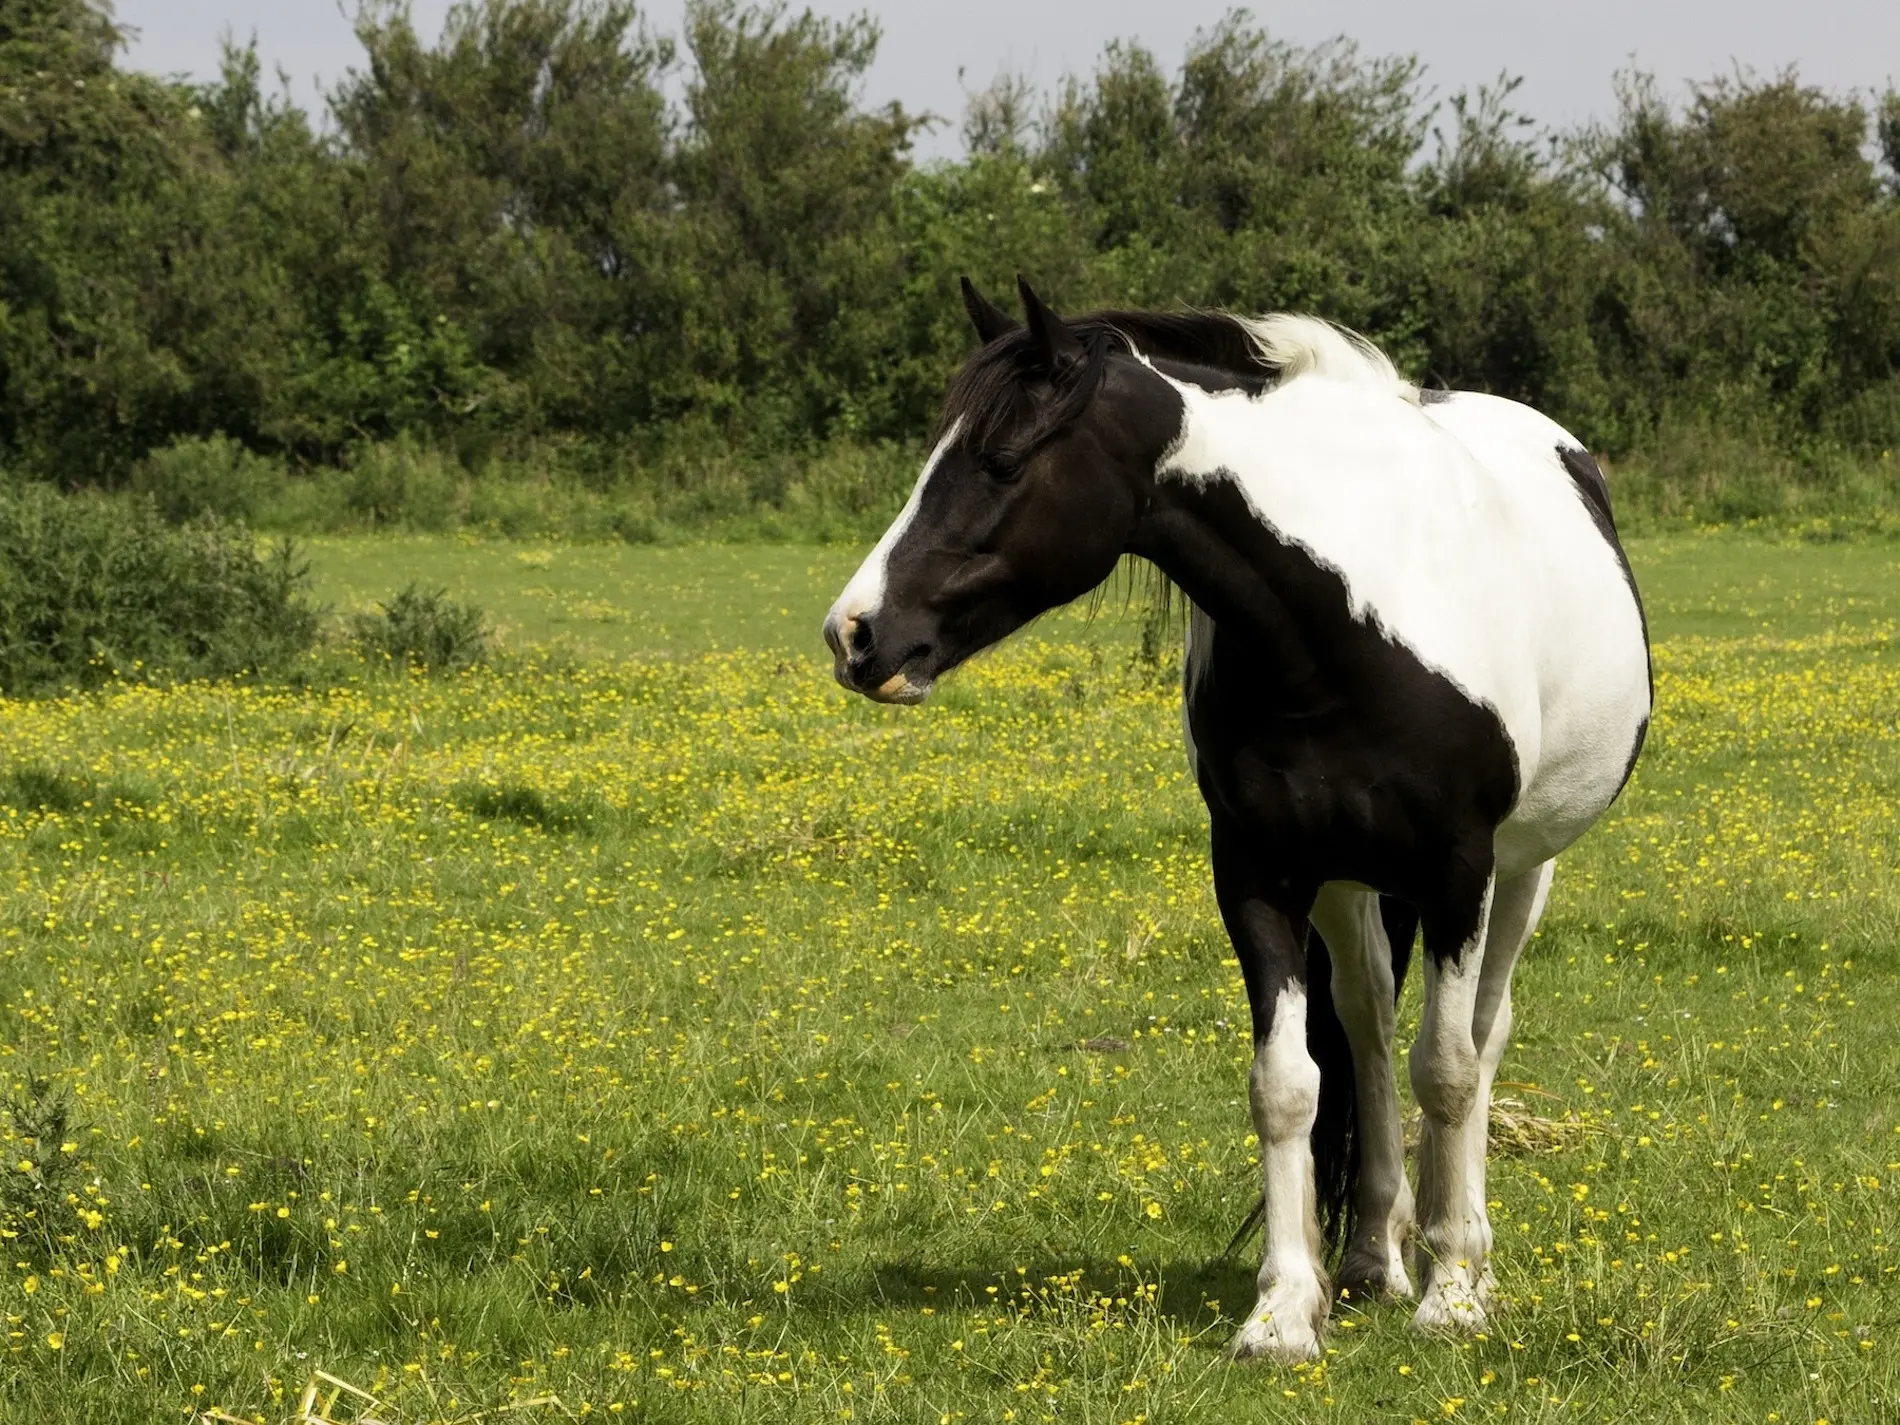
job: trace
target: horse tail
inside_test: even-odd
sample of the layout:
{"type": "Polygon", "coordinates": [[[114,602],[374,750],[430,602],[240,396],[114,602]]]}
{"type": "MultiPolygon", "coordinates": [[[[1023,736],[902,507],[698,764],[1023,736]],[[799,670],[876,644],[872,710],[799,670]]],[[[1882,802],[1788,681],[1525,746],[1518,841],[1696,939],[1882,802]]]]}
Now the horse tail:
{"type": "MultiPolygon", "coordinates": [[[[1350,1240],[1356,1226],[1354,1192],[1360,1167],[1356,1074],[1347,1035],[1333,1000],[1331,954],[1319,933],[1309,927],[1306,947],[1307,1049],[1320,1071],[1319,1099],[1311,1137],[1319,1218],[1329,1255],[1336,1253],[1350,1240]]],[[[1418,926],[1418,913],[1412,906],[1388,896],[1380,898],[1381,917],[1390,947],[1395,999],[1402,991],[1418,926]]]]}
{"type": "Polygon", "coordinates": [[[1329,1257],[1349,1238],[1354,1227],[1353,1190],[1359,1167],[1356,1076],[1347,1036],[1333,1002],[1331,953],[1317,930],[1309,928],[1306,944],[1307,1050],[1320,1072],[1318,1104],[1311,1135],[1316,1194],[1320,1223],[1329,1257]]]}

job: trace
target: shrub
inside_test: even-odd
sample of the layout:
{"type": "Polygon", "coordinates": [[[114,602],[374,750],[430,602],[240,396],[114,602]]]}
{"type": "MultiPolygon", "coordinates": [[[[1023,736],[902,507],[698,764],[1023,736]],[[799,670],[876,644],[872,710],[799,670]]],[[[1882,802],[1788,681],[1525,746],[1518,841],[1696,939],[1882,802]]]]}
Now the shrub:
{"type": "Polygon", "coordinates": [[[446,589],[425,590],[413,582],[375,612],[355,615],[351,621],[353,635],[366,656],[383,658],[433,672],[450,671],[477,664],[486,657],[489,632],[482,609],[448,599],[446,589]]]}
{"type": "Polygon", "coordinates": [[[360,445],[352,453],[349,467],[340,480],[342,503],[355,522],[373,527],[394,526],[424,531],[441,531],[459,523],[459,508],[465,476],[451,456],[405,435],[392,442],[360,445]]]}
{"type": "Polygon", "coordinates": [[[17,696],[67,687],[96,685],[110,677],[211,677],[279,669],[312,646],[320,614],[306,599],[309,571],[288,540],[261,553],[245,527],[206,517],[182,528],[166,524],[151,500],[59,495],[41,487],[0,491],[0,693],[17,696]]]}
{"type": "Polygon", "coordinates": [[[133,490],[149,496],[162,515],[177,524],[210,515],[254,522],[276,502],[289,478],[282,464],[248,450],[240,441],[221,435],[206,439],[188,438],[154,451],[133,471],[133,490]]]}
{"type": "Polygon", "coordinates": [[[1608,466],[1619,527],[1631,535],[1665,525],[1767,522],[1806,529],[1816,521],[1848,523],[1859,528],[1890,528],[1896,494],[1900,494],[1900,465],[1891,454],[1857,455],[1838,445],[1816,440],[1795,451],[1777,447],[1749,430],[1699,414],[1663,422],[1643,455],[1608,466]]]}

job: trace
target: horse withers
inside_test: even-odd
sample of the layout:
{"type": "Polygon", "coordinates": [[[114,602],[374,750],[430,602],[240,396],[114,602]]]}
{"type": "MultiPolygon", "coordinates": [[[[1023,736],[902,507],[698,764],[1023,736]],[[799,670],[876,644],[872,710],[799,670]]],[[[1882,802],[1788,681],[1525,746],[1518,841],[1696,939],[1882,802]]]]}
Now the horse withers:
{"type": "Polygon", "coordinates": [[[1627,779],[1647,730],[1651,690],[1644,618],[1597,464],[1570,434],[1528,407],[1482,394],[1419,391],[1368,342],[1311,317],[1109,311],[1064,321],[1022,284],[1024,323],[1007,316],[964,283],[964,299],[983,343],[951,383],[934,446],[906,505],[830,610],[824,629],[842,685],[881,702],[921,703],[940,676],[1040,614],[1096,588],[1129,553],[1149,560],[1191,600],[1183,689],[1188,756],[1209,813],[1215,895],[1247,985],[1253,1022],[1252,1115],[1261,1150],[1265,1241],[1256,1304],[1233,1341],[1236,1356],[1312,1359],[1334,1295],[1419,1297],[1415,1321],[1424,1330],[1480,1331],[1492,1291],[1484,1158],[1491,1087],[1509,1032],[1511,970],[1542,914],[1554,859],[1604,812],[1627,779]],[[1395,1004],[1416,934],[1424,945],[1424,1005],[1408,1068],[1422,1118],[1416,1198],[1406,1178],[1393,1064],[1395,1004]]]}

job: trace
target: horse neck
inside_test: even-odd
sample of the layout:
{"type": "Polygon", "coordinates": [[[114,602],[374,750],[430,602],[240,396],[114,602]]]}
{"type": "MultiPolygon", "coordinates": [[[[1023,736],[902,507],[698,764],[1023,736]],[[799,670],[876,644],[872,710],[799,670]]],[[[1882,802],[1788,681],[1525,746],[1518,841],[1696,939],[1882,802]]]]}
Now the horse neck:
{"type": "Polygon", "coordinates": [[[1173,438],[1155,464],[1146,510],[1130,549],[1154,564],[1218,625],[1225,640],[1240,638],[1255,645],[1258,659],[1282,670],[1293,688],[1303,681],[1340,611],[1343,588],[1337,571],[1315,559],[1308,545],[1284,531],[1311,526],[1317,503],[1338,500],[1345,516],[1370,495],[1367,487],[1328,462],[1327,423],[1376,416],[1378,405],[1333,382],[1322,383],[1288,406],[1238,390],[1186,387],[1176,382],[1179,415],[1173,438]]]}
{"type": "Polygon", "coordinates": [[[1296,551],[1277,539],[1252,511],[1236,486],[1222,482],[1195,483],[1158,480],[1152,503],[1131,544],[1131,552],[1151,562],[1221,628],[1224,636],[1239,636],[1258,644],[1265,662],[1294,678],[1311,666],[1301,629],[1302,608],[1316,593],[1296,551]]]}

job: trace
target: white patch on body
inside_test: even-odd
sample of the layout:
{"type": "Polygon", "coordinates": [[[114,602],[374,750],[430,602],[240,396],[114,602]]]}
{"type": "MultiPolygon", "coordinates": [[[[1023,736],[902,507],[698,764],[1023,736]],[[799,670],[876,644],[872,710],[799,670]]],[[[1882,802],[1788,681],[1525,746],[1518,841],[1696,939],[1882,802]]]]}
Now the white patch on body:
{"type": "Polygon", "coordinates": [[[1582,448],[1562,427],[1529,407],[1494,396],[1465,393],[1425,408],[1427,418],[1460,441],[1485,471],[1493,473],[1513,509],[1515,530],[1535,552],[1527,565],[1532,580],[1523,593],[1537,602],[1532,656],[1537,671],[1540,754],[1534,766],[1521,764],[1519,800],[1496,836],[1499,879],[1532,870],[1575,841],[1607,807],[1622,783],[1639,729],[1651,711],[1649,667],[1641,615],[1624,569],[1555,451],[1558,445],[1582,448]]]}
{"type": "Polygon", "coordinates": [[[1303,988],[1291,982],[1282,988],[1274,1005],[1267,1039],[1256,1047],[1250,1082],[1251,1104],[1262,1164],[1265,1243],[1257,1282],[1259,1299],[1230,1346],[1235,1358],[1268,1357],[1288,1364],[1319,1356],[1319,1332],[1331,1306],[1320,1268],[1322,1253],[1317,1227],[1315,1181],[1310,1136],[1318,1104],[1320,1070],[1306,1049],[1306,999],[1303,988]]]}
{"type": "Polygon", "coordinates": [[[1574,841],[1613,799],[1649,704],[1648,669],[1638,609],[1619,560],[1596,526],[1556,452],[1576,441],[1536,411],[1497,398],[1463,395],[1421,409],[1383,365],[1361,363],[1355,375],[1335,356],[1255,397],[1240,391],[1211,392],[1167,377],[1185,405],[1182,430],[1156,471],[1161,480],[1234,481],[1259,520],[1343,578],[1354,616],[1378,628],[1499,717],[1518,763],[1519,799],[1495,841],[1501,876],[1528,870],[1574,841]]]}

